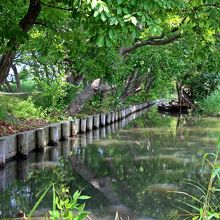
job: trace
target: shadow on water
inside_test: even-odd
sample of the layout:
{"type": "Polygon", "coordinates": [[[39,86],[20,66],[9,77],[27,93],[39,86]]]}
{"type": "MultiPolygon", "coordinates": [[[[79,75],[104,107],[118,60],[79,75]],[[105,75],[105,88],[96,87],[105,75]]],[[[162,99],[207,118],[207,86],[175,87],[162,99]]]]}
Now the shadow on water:
{"type": "MultiPolygon", "coordinates": [[[[112,219],[117,210],[126,220],[128,215],[131,219],[177,219],[179,212],[175,205],[176,195],[168,192],[179,190],[184,190],[184,179],[194,179],[204,181],[206,177],[201,175],[201,161],[204,153],[214,151],[220,129],[220,120],[209,118],[196,118],[187,116],[175,117],[167,115],[162,115],[152,110],[135,119],[135,117],[112,125],[83,134],[76,138],[71,138],[67,141],[62,142],[56,147],[47,147],[43,153],[33,153],[27,161],[13,161],[7,164],[6,168],[0,172],[0,217],[12,217],[19,209],[27,212],[32,208],[39,196],[52,181],[59,186],[66,184],[72,192],[83,189],[83,193],[93,197],[87,203],[87,208],[91,213],[92,219],[112,219]]],[[[36,215],[41,216],[51,205],[52,194],[49,194],[40,207],[36,215]]]]}

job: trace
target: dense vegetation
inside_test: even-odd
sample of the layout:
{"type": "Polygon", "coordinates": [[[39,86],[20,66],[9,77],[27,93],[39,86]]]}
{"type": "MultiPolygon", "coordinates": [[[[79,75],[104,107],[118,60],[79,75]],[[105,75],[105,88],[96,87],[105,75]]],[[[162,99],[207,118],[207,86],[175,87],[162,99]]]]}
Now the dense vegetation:
{"type": "MultiPolygon", "coordinates": [[[[0,83],[2,92],[26,92],[17,109],[9,105],[4,95],[0,96],[1,102],[0,117],[6,119],[10,115],[22,118],[44,118],[48,120],[59,120],[65,117],[84,112],[93,112],[121,106],[133,102],[140,102],[150,99],[172,97],[176,95],[176,85],[183,87],[192,101],[205,112],[212,115],[218,115],[220,110],[219,106],[215,104],[220,100],[219,89],[219,27],[220,4],[218,0],[196,0],[192,1],[184,0],[156,0],[147,2],[135,0],[128,1],[116,0],[112,1],[90,0],[79,1],[65,0],[55,1],[43,0],[19,0],[15,2],[3,0],[0,4],[0,55],[0,83]]],[[[17,98],[13,102],[20,102],[17,98]]],[[[10,97],[12,103],[14,98],[10,97]]]]}

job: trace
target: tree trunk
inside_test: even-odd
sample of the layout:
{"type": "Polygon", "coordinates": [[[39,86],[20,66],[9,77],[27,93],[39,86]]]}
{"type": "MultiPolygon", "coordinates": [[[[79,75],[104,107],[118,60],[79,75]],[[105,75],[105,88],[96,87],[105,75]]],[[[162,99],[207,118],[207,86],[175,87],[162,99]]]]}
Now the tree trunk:
{"type": "MultiPolygon", "coordinates": [[[[14,47],[14,49],[10,48],[2,56],[0,60],[0,85],[3,84],[8,75],[9,71],[10,68],[14,59],[16,53],[16,49],[20,48],[19,47],[19,44],[16,39],[17,38],[13,38],[9,41],[8,45],[13,45],[14,47]]],[[[29,3],[29,7],[27,12],[23,19],[19,22],[19,26],[23,32],[27,33],[31,28],[34,24],[41,10],[41,7],[40,0],[30,0],[29,3]]]]}
{"type": "Polygon", "coordinates": [[[75,100],[73,100],[67,108],[66,111],[71,116],[80,112],[84,106],[84,104],[96,94],[99,92],[106,92],[112,90],[112,87],[107,84],[101,84],[101,80],[99,79],[95,79],[91,84],[87,85],[83,91],[77,96],[75,100]]]}
{"type": "Polygon", "coordinates": [[[13,92],[13,90],[8,80],[5,80],[5,84],[8,92],[11,93],[13,92]]]}
{"type": "Polygon", "coordinates": [[[15,52],[13,51],[8,51],[1,57],[0,64],[0,85],[2,85],[5,81],[9,73],[9,71],[15,56],[15,52]]]}
{"type": "Polygon", "coordinates": [[[22,91],[21,90],[21,88],[20,81],[18,73],[16,66],[17,65],[12,64],[12,66],[11,66],[13,70],[15,78],[17,91],[18,92],[22,91]]]}

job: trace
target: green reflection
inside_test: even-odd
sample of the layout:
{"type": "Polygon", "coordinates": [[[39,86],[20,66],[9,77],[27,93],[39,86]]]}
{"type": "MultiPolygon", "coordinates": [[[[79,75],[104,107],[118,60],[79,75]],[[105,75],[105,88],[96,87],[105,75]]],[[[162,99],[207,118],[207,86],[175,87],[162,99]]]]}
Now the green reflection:
{"type": "MultiPolygon", "coordinates": [[[[123,207],[125,214],[135,217],[149,216],[158,219],[178,219],[179,210],[173,205],[178,198],[175,194],[167,192],[174,190],[186,190],[184,179],[195,179],[202,182],[205,181],[206,176],[201,176],[201,163],[203,154],[207,152],[211,152],[215,150],[215,146],[220,130],[220,120],[207,118],[196,118],[188,116],[174,117],[160,114],[153,110],[136,119],[130,123],[123,129],[105,139],[97,140],[91,144],[86,146],[80,147],[70,157],[81,163],[71,164],[68,159],[63,159],[56,168],[49,168],[32,172],[25,181],[11,184],[7,189],[0,197],[2,216],[12,216],[20,209],[27,211],[31,208],[42,191],[52,182],[59,186],[63,184],[69,187],[72,191],[84,189],[83,193],[92,196],[86,207],[93,212],[97,216],[113,215],[116,210],[123,207]]],[[[42,205],[42,209],[50,206],[50,195],[42,205]]]]}

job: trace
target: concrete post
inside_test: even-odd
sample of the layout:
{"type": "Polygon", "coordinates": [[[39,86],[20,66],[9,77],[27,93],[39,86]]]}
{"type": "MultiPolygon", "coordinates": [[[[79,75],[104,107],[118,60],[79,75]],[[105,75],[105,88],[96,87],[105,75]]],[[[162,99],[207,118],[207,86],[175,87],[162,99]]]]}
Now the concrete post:
{"type": "Polygon", "coordinates": [[[100,130],[99,129],[95,129],[94,131],[93,129],[93,138],[95,141],[100,140],[100,130]]]}
{"type": "Polygon", "coordinates": [[[94,115],[93,119],[94,119],[93,123],[93,127],[96,129],[100,127],[100,114],[95,114],[97,115],[94,115]]]}
{"type": "Polygon", "coordinates": [[[6,143],[5,139],[0,139],[0,168],[3,168],[5,166],[6,160],[5,154],[6,148],[5,150],[6,146],[5,141],[6,143]]]}
{"type": "Polygon", "coordinates": [[[75,119],[71,121],[71,136],[75,136],[79,133],[80,129],[80,120],[79,119],[75,119]]]}
{"type": "Polygon", "coordinates": [[[49,157],[49,161],[57,162],[59,157],[59,154],[57,148],[52,148],[54,147],[48,149],[49,157]]]}
{"type": "Polygon", "coordinates": [[[115,112],[111,112],[111,123],[114,123],[115,119],[115,112]]]}
{"type": "Polygon", "coordinates": [[[122,118],[122,109],[120,109],[119,112],[119,120],[123,119],[122,118]]]}
{"type": "Polygon", "coordinates": [[[0,192],[3,192],[5,190],[6,186],[6,169],[1,169],[0,172],[0,192]]]}
{"type": "Polygon", "coordinates": [[[42,151],[44,148],[46,144],[45,133],[43,128],[40,128],[36,130],[36,148],[38,151],[42,151]]]}
{"type": "Polygon", "coordinates": [[[122,118],[125,118],[126,116],[125,109],[123,109],[121,110],[122,116],[122,118]]]}
{"type": "Polygon", "coordinates": [[[65,140],[61,142],[61,156],[67,156],[69,154],[70,150],[70,141],[69,140],[65,140]]]}
{"type": "Polygon", "coordinates": [[[86,129],[89,131],[91,131],[93,127],[93,115],[87,117],[86,125],[86,129]]]}
{"type": "Polygon", "coordinates": [[[111,123],[111,113],[107,113],[106,116],[106,123],[109,124],[111,123]]]}
{"type": "Polygon", "coordinates": [[[115,133],[115,123],[112,123],[111,126],[111,133],[115,133]]]}
{"type": "Polygon", "coordinates": [[[17,164],[17,174],[16,172],[17,176],[17,179],[21,180],[25,180],[27,178],[28,172],[28,161],[26,160],[24,161],[19,161],[17,164]]]}
{"type": "Polygon", "coordinates": [[[112,126],[108,125],[106,127],[106,134],[109,135],[111,134],[111,127],[112,126]]]}
{"type": "Polygon", "coordinates": [[[101,126],[105,126],[106,124],[106,113],[102,113],[100,117],[100,120],[101,126]]]}
{"type": "Polygon", "coordinates": [[[119,119],[119,111],[115,111],[115,121],[118,121],[119,119]]]}
{"type": "Polygon", "coordinates": [[[116,122],[115,125],[115,131],[118,131],[119,129],[119,122],[116,122]]]}
{"type": "Polygon", "coordinates": [[[17,134],[17,156],[22,159],[27,159],[28,155],[28,134],[26,133],[21,133],[17,134]]]}
{"type": "Polygon", "coordinates": [[[79,135],[81,136],[80,139],[80,145],[82,148],[86,148],[87,144],[86,134],[81,134],[83,135],[79,135]]]}
{"type": "Polygon", "coordinates": [[[70,122],[66,121],[67,122],[62,122],[61,125],[61,140],[68,140],[68,139],[70,136],[70,122]]]}
{"type": "Polygon", "coordinates": [[[87,144],[91,144],[93,141],[93,133],[94,132],[90,131],[86,133],[86,140],[87,144]]]}
{"type": "Polygon", "coordinates": [[[58,136],[58,126],[54,125],[55,126],[50,126],[49,129],[49,145],[53,145],[54,146],[58,145],[58,139],[59,141],[58,136]]]}
{"type": "Polygon", "coordinates": [[[86,118],[81,118],[80,121],[80,132],[82,133],[86,132],[86,128],[87,120],[86,118]]]}
{"type": "Polygon", "coordinates": [[[101,138],[105,138],[106,136],[106,128],[104,127],[103,126],[100,130],[100,136],[101,138]]]}

